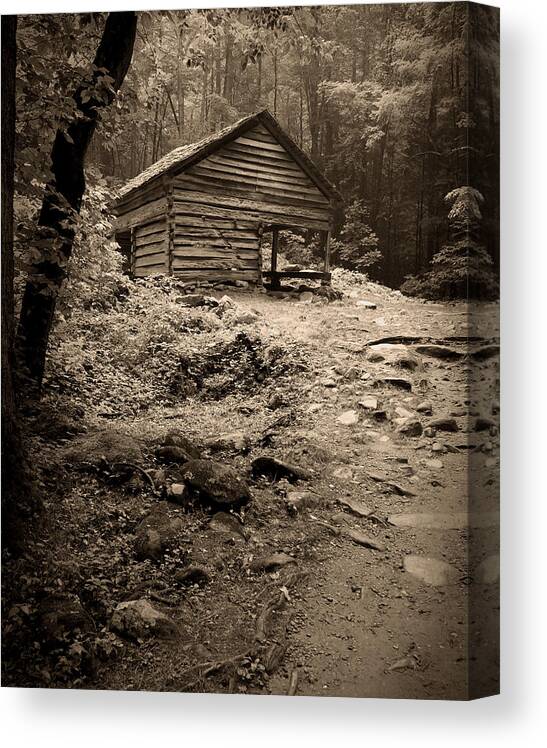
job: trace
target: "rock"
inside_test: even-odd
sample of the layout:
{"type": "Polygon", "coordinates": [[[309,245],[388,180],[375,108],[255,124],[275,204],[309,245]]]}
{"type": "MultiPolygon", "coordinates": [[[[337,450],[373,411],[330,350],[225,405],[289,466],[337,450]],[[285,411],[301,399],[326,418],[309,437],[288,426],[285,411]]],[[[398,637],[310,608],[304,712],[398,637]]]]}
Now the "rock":
{"type": "Polygon", "coordinates": [[[214,514],[209,523],[209,528],[214,531],[225,536],[228,539],[234,542],[246,542],[247,538],[244,528],[240,521],[234,516],[225,512],[218,512],[214,514]]]}
{"type": "Polygon", "coordinates": [[[171,516],[169,508],[165,502],[155,506],[137,527],[135,541],[135,552],[138,560],[146,560],[161,561],[166,551],[177,547],[183,539],[182,532],[184,526],[181,517],[171,516]]]}
{"type": "Polygon", "coordinates": [[[163,441],[163,445],[156,449],[156,456],[164,462],[172,462],[181,463],[185,462],[189,459],[199,459],[201,456],[201,452],[189,438],[177,430],[173,429],[166,433],[163,441]]]}
{"type": "Polygon", "coordinates": [[[434,437],[436,435],[436,431],[433,427],[427,426],[423,431],[423,435],[430,438],[434,437]]]}
{"type": "Polygon", "coordinates": [[[351,426],[357,424],[359,420],[359,414],[354,410],[348,410],[336,418],[337,422],[343,425],[347,426],[351,426]]]}
{"type": "Polygon", "coordinates": [[[301,480],[305,481],[310,480],[312,476],[310,472],[299,466],[284,462],[272,456],[261,456],[252,461],[252,473],[253,477],[264,476],[276,481],[286,478],[291,483],[301,480]]]}
{"type": "Polygon", "coordinates": [[[209,450],[214,452],[219,451],[230,451],[245,454],[250,450],[251,444],[251,440],[249,436],[243,432],[239,431],[222,434],[206,442],[206,446],[209,450]]]}
{"type": "Polygon", "coordinates": [[[317,505],[319,496],[309,491],[288,491],[286,498],[286,503],[289,513],[296,514],[305,509],[310,509],[317,505]]]}
{"type": "Polygon", "coordinates": [[[478,417],[475,422],[474,426],[474,430],[478,432],[483,431],[488,431],[493,434],[497,433],[497,425],[494,420],[486,417],[478,417]]]}
{"type": "Polygon", "coordinates": [[[443,586],[457,582],[460,575],[457,569],[445,562],[437,559],[413,555],[406,555],[403,562],[404,570],[427,584],[434,586],[443,586]]]}
{"type": "Polygon", "coordinates": [[[94,630],[93,620],[83,608],[77,596],[61,593],[49,595],[40,602],[37,610],[40,632],[48,642],[55,642],[63,640],[77,633],[87,633],[94,630]]]}
{"type": "Polygon", "coordinates": [[[426,400],[427,401],[423,401],[417,405],[416,410],[418,413],[426,415],[431,415],[433,410],[432,404],[430,401],[426,400]]]}
{"type": "Polygon", "coordinates": [[[418,354],[430,357],[446,360],[460,360],[464,354],[456,350],[442,345],[428,344],[426,345],[420,345],[416,346],[415,350],[418,354]]]}
{"type": "Polygon", "coordinates": [[[401,513],[392,515],[388,518],[388,522],[394,526],[402,528],[404,527],[447,530],[451,529],[460,530],[464,530],[469,528],[480,529],[499,527],[499,512],[458,512],[448,513],[437,512],[433,513],[401,513]]]}
{"type": "Polygon", "coordinates": [[[239,288],[247,288],[249,285],[248,281],[242,280],[235,280],[234,285],[239,288]]]}
{"type": "Polygon", "coordinates": [[[385,410],[376,410],[371,413],[372,417],[377,421],[379,422],[383,422],[387,420],[387,414],[385,410]]]}
{"type": "Polygon", "coordinates": [[[477,567],[473,576],[473,581],[480,584],[493,584],[498,582],[500,578],[500,558],[499,554],[494,554],[485,558],[477,567]]]}
{"type": "Polygon", "coordinates": [[[390,363],[394,366],[411,371],[415,371],[420,365],[420,363],[417,358],[407,353],[401,353],[393,358],[390,363]]]}
{"type": "Polygon", "coordinates": [[[358,300],[356,304],[359,308],[360,307],[368,309],[373,310],[377,308],[376,304],[367,300],[358,300]]]}
{"type": "Polygon", "coordinates": [[[339,465],[333,469],[331,473],[332,477],[338,480],[346,482],[353,480],[354,474],[353,470],[350,466],[344,465],[339,465]]]}
{"type": "Polygon", "coordinates": [[[408,419],[414,417],[413,413],[407,409],[401,406],[397,406],[395,409],[395,413],[399,418],[408,419]]]}
{"type": "Polygon", "coordinates": [[[295,564],[297,563],[295,559],[287,554],[283,553],[275,553],[268,556],[255,559],[251,562],[250,567],[254,574],[263,571],[271,572],[284,567],[290,564],[295,564]]]}
{"type": "Polygon", "coordinates": [[[250,310],[241,310],[234,313],[230,315],[229,320],[230,325],[242,325],[253,324],[259,320],[259,315],[257,312],[250,310]]]}
{"type": "Polygon", "coordinates": [[[382,551],[386,551],[385,545],[378,541],[358,531],[350,529],[346,531],[345,535],[355,542],[355,543],[367,548],[370,548],[374,550],[382,551]]]}
{"type": "Polygon", "coordinates": [[[156,636],[160,638],[174,638],[177,634],[177,626],[169,617],[154,608],[148,600],[140,599],[121,603],[117,605],[111,618],[110,627],[117,633],[132,639],[142,639],[152,636],[156,636]]]}
{"type": "Polygon", "coordinates": [[[364,518],[368,517],[372,513],[372,509],[361,502],[350,498],[340,498],[340,496],[337,500],[342,506],[348,508],[351,513],[359,517],[364,518]]]}
{"type": "Polygon", "coordinates": [[[188,294],[180,298],[182,302],[186,306],[193,307],[206,306],[206,301],[205,296],[201,294],[188,294]]]}
{"type": "Polygon", "coordinates": [[[84,463],[97,465],[106,461],[110,465],[128,462],[141,464],[143,460],[142,446],[138,440],[126,432],[112,427],[105,427],[91,430],[86,434],[76,437],[67,450],[62,453],[65,461],[79,464],[84,463]]]}
{"type": "Polygon", "coordinates": [[[312,303],[314,294],[309,291],[305,291],[299,294],[299,301],[305,303],[312,303]]]}
{"type": "Polygon", "coordinates": [[[193,459],[186,462],[182,471],[183,479],[199,497],[220,505],[238,507],[249,502],[251,495],[246,481],[231,467],[216,461],[203,459],[193,459]]]}
{"type": "Polygon", "coordinates": [[[211,580],[210,574],[204,567],[198,566],[190,566],[176,573],[174,577],[176,582],[183,585],[192,585],[196,584],[202,586],[208,584],[211,580]]]}
{"type": "Polygon", "coordinates": [[[168,487],[167,492],[167,496],[168,500],[176,504],[183,506],[187,504],[189,497],[189,492],[188,488],[185,484],[181,483],[173,483],[168,487]]]}
{"type": "Polygon", "coordinates": [[[433,470],[438,470],[443,468],[443,463],[441,460],[435,459],[428,459],[424,461],[424,465],[429,468],[433,470]]]}
{"type": "Polygon", "coordinates": [[[417,437],[421,435],[423,431],[423,428],[421,423],[418,419],[414,418],[408,418],[398,429],[398,433],[408,436],[417,437]]]}
{"type": "Polygon", "coordinates": [[[428,426],[432,429],[450,432],[457,432],[459,429],[457,422],[455,418],[447,417],[441,417],[430,420],[428,426]]]}
{"type": "Polygon", "coordinates": [[[378,399],[374,397],[370,396],[363,399],[358,402],[359,407],[369,411],[374,411],[378,409],[378,399]]]}
{"type": "Polygon", "coordinates": [[[393,377],[384,377],[376,380],[375,383],[376,386],[381,386],[383,385],[405,390],[410,392],[412,389],[412,383],[408,379],[393,377]]]}

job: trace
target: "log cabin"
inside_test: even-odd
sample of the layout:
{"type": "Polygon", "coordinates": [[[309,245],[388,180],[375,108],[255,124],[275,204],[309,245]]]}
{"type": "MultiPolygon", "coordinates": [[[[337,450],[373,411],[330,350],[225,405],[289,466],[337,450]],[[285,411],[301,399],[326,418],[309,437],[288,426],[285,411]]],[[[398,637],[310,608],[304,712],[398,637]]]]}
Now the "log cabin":
{"type": "Polygon", "coordinates": [[[195,143],[176,148],[128,182],[120,191],[114,203],[116,239],[128,260],[131,274],[136,277],[159,274],[171,274],[193,283],[246,281],[260,286],[265,278],[276,289],[284,277],[313,278],[330,285],[330,237],[335,209],[341,201],[340,195],[305,153],[284,131],[268,110],[263,110],[195,143]],[[324,247],[323,271],[281,272],[277,269],[279,230],[288,228],[313,230],[321,233],[324,247]],[[271,231],[272,254],[271,269],[263,271],[261,246],[263,237],[271,231]]]}

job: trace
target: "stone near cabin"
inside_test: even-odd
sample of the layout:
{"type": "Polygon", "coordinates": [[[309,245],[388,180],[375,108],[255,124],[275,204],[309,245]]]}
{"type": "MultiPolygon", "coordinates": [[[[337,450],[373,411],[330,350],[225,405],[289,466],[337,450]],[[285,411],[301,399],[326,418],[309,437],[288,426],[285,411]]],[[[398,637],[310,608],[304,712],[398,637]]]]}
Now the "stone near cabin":
{"type": "Polygon", "coordinates": [[[187,504],[189,497],[189,491],[187,486],[183,483],[172,483],[167,489],[167,496],[168,500],[176,504],[183,506],[187,504]]]}
{"type": "Polygon", "coordinates": [[[299,466],[281,460],[272,456],[264,455],[253,460],[252,465],[252,474],[255,479],[261,476],[267,477],[275,481],[285,478],[292,483],[301,480],[306,481],[311,479],[312,475],[309,471],[299,466]]]}
{"type": "Polygon", "coordinates": [[[245,480],[231,467],[213,460],[199,459],[194,459],[186,462],[182,471],[183,478],[186,483],[200,498],[218,505],[238,507],[248,503],[251,498],[250,490],[245,480]]]}
{"type": "Polygon", "coordinates": [[[158,562],[162,560],[165,552],[179,546],[184,539],[182,533],[184,525],[181,517],[173,516],[172,512],[177,510],[171,508],[164,502],[155,506],[137,527],[134,546],[137,560],[152,560],[158,562]]]}
{"type": "Polygon", "coordinates": [[[399,377],[385,377],[379,378],[375,381],[375,386],[387,386],[408,391],[412,391],[412,382],[407,379],[399,377]]]}
{"type": "Polygon", "coordinates": [[[483,431],[489,431],[494,436],[497,432],[497,424],[493,419],[486,417],[481,416],[476,419],[474,426],[474,430],[478,432],[483,431]]]}
{"type": "Polygon", "coordinates": [[[418,354],[430,357],[446,360],[459,360],[463,358],[464,354],[461,352],[443,345],[428,344],[426,345],[419,345],[415,347],[415,350],[418,354]]]}
{"type": "Polygon", "coordinates": [[[407,418],[404,422],[398,429],[398,433],[408,436],[413,437],[417,437],[421,435],[423,431],[422,423],[416,418],[407,418]]]}
{"type": "Polygon", "coordinates": [[[414,555],[408,555],[404,557],[403,564],[404,570],[421,581],[433,586],[444,586],[458,582],[459,575],[458,570],[446,562],[433,558],[414,555]]]}
{"type": "Polygon", "coordinates": [[[416,411],[421,414],[426,415],[431,415],[433,411],[433,407],[431,401],[425,400],[427,401],[423,401],[416,406],[416,411]]]}
{"type": "Polygon", "coordinates": [[[311,509],[317,505],[319,497],[310,491],[289,491],[287,494],[285,499],[288,511],[292,514],[296,514],[306,509],[311,509]]]}
{"type": "Polygon", "coordinates": [[[313,300],[314,295],[312,292],[308,291],[304,291],[299,294],[299,301],[302,303],[311,303],[313,300]]]}
{"type": "Polygon", "coordinates": [[[359,307],[367,309],[373,310],[377,308],[376,304],[367,300],[358,300],[356,304],[359,307]]]}
{"type": "Polygon", "coordinates": [[[292,557],[285,553],[275,553],[268,556],[261,557],[253,560],[250,565],[250,568],[253,573],[258,573],[263,571],[270,572],[275,571],[280,568],[282,568],[290,564],[295,564],[298,562],[292,557]]]}
{"type": "Polygon", "coordinates": [[[140,599],[121,603],[116,606],[110,622],[111,629],[121,635],[133,639],[144,639],[152,636],[169,639],[176,638],[178,631],[176,624],[168,616],[154,608],[148,600],[140,599]]]}
{"type": "Polygon", "coordinates": [[[212,530],[222,535],[227,539],[233,542],[247,542],[247,535],[242,524],[234,515],[223,512],[216,512],[210,520],[208,527],[212,530]]]}
{"type": "Polygon", "coordinates": [[[343,413],[337,417],[336,421],[342,425],[349,426],[356,425],[359,421],[359,414],[354,410],[350,410],[343,413]]]}
{"type": "Polygon", "coordinates": [[[207,441],[205,445],[211,452],[224,451],[228,451],[245,454],[250,450],[251,444],[251,439],[247,434],[241,431],[237,431],[220,435],[207,441]]]}
{"type": "Polygon", "coordinates": [[[458,424],[455,418],[451,417],[439,417],[429,421],[428,426],[433,429],[442,431],[451,432],[457,432],[459,429],[458,424]]]}
{"type": "Polygon", "coordinates": [[[358,405],[365,410],[370,411],[374,411],[378,409],[378,399],[374,397],[366,397],[359,401],[358,405]]]}
{"type": "Polygon", "coordinates": [[[370,549],[381,551],[385,551],[386,549],[385,545],[379,541],[357,530],[350,529],[345,532],[347,537],[357,544],[370,549]]]}

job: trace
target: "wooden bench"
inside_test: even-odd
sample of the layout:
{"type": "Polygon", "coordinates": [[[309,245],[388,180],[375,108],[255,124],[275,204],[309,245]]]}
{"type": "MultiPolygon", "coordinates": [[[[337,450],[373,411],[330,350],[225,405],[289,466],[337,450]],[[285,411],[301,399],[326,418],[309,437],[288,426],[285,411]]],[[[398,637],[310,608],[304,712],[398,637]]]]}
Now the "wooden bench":
{"type": "Polygon", "coordinates": [[[272,288],[280,288],[282,279],[287,278],[301,279],[320,280],[322,285],[330,285],[331,279],[331,273],[329,272],[305,270],[303,271],[279,271],[263,271],[263,277],[270,280],[272,288]]]}

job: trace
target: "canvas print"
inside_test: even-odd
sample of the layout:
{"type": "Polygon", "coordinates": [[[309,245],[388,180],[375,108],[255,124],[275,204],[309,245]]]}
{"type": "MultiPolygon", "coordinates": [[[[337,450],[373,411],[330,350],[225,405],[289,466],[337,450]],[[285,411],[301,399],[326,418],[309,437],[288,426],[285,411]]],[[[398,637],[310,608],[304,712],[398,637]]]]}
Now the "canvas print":
{"type": "Polygon", "coordinates": [[[499,13],[495,7],[464,2],[83,12],[2,17],[2,686],[16,687],[463,700],[496,694],[499,687],[499,13]]]}

